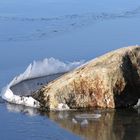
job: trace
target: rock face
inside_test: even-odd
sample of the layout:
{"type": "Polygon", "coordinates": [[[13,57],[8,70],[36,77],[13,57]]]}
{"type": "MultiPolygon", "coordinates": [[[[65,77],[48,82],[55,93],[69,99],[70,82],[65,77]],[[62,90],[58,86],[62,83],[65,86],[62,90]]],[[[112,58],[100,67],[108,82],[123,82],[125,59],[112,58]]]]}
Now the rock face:
{"type": "Polygon", "coordinates": [[[102,56],[98,58],[92,60],[88,62],[82,66],[72,71],[49,83],[48,85],[44,86],[33,94],[33,97],[40,102],[41,106],[45,109],[50,110],[54,110],[59,108],[60,104],[62,108],[78,109],[83,108],[95,108],[93,107],[110,108],[125,107],[132,106],[137,103],[138,99],[140,96],[140,47],[135,46],[131,46],[113,51],[102,56]]]}

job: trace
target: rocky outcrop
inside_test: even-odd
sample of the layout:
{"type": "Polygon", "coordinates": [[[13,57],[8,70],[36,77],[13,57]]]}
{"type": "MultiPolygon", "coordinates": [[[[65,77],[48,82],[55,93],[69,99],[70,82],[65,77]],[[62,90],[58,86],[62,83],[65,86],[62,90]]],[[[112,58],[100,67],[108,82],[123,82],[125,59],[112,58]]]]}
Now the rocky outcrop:
{"type": "Polygon", "coordinates": [[[45,109],[50,110],[60,109],[58,108],[67,109],[93,108],[95,107],[108,108],[127,107],[132,106],[137,103],[138,99],[140,96],[140,47],[136,46],[132,46],[130,47],[122,48],[115,51],[110,52],[102,56],[92,60],[88,62],[82,66],[72,71],[49,83],[48,85],[44,86],[33,94],[33,97],[40,102],[41,106],[45,109]]]}

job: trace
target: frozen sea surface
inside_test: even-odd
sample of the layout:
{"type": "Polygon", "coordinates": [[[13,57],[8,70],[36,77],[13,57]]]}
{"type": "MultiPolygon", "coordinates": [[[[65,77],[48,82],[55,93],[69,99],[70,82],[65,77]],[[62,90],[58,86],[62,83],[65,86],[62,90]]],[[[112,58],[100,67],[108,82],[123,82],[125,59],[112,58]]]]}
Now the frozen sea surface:
{"type": "MultiPolygon", "coordinates": [[[[66,63],[76,61],[89,60],[112,50],[130,45],[140,44],[140,0],[116,0],[118,1],[108,0],[105,1],[101,0],[30,0],[26,1],[20,0],[0,0],[0,78],[0,89],[6,85],[16,76],[23,72],[31,62],[53,57],[66,63]]],[[[95,139],[102,140],[106,139],[111,140],[126,140],[140,139],[139,131],[140,125],[139,115],[137,110],[101,111],[97,110],[84,112],[59,112],[41,113],[36,110],[19,106],[9,104],[0,99],[0,136],[3,140],[12,139],[32,139],[39,140],[46,139],[50,140],[59,139],[57,140],[66,139],[95,139]],[[86,113],[89,114],[97,113],[102,115],[99,119],[91,120],[86,119],[82,120],[76,120],[76,116],[82,115],[86,113]]],[[[30,85],[30,88],[35,86],[30,85]]]]}

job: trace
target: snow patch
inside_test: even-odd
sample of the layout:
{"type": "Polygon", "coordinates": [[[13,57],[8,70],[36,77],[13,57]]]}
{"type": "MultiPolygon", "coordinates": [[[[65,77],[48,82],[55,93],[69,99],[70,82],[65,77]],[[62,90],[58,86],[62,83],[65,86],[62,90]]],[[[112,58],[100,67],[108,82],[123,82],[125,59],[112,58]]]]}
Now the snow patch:
{"type": "Polygon", "coordinates": [[[35,98],[22,96],[14,95],[14,94],[11,89],[7,86],[8,87],[5,87],[2,91],[2,98],[7,101],[11,103],[23,105],[32,107],[37,108],[39,108],[40,107],[39,102],[34,99],[35,98]]]}
{"type": "Polygon", "coordinates": [[[58,106],[56,110],[61,110],[59,111],[63,110],[61,111],[65,110],[69,110],[70,109],[68,105],[63,103],[59,103],[61,104],[58,104],[58,106]]]}

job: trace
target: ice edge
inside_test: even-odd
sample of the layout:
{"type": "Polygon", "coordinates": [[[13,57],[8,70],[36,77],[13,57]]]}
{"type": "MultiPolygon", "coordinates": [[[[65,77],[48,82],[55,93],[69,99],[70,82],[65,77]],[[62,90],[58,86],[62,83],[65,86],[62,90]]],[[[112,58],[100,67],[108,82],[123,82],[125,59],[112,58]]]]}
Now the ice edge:
{"type": "MultiPolygon", "coordinates": [[[[35,61],[27,67],[27,68],[24,73],[20,74],[20,75],[15,77],[8,85],[3,88],[1,93],[1,97],[8,102],[16,104],[18,104],[35,108],[39,108],[40,107],[40,103],[36,100],[30,96],[24,96],[15,95],[11,89],[10,88],[15,85],[25,80],[39,77],[44,76],[50,75],[52,74],[56,74],[62,72],[66,72],[71,70],[83,64],[84,61],[74,62],[69,63],[65,63],[54,58],[46,58],[42,61],[35,61]]],[[[61,105],[58,106],[58,110],[63,110],[68,109],[70,108],[66,105],[59,104],[61,105]]]]}

